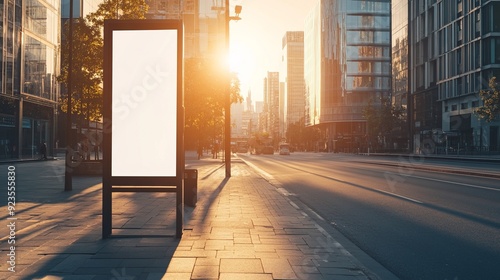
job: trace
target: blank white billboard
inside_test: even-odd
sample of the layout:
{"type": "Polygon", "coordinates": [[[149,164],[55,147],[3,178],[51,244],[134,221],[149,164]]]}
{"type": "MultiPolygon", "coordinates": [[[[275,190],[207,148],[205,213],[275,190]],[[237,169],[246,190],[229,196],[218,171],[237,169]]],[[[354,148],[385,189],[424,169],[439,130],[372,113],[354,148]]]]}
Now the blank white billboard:
{"type": "Polygon", "coordinates": [[[178,57],[177,42],[177,30],[113,30],[112,37],[112,146],[111,176],[140,177],[175,177],[177,161],[176,153],[177,125],[177,61],[178,57]]]}

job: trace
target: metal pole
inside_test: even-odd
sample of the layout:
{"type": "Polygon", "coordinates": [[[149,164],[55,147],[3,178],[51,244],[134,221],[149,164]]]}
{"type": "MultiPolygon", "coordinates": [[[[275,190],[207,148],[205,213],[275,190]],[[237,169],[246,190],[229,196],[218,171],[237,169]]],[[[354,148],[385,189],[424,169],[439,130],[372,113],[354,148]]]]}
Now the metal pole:
{"type": "Polygon", "coordinates": [[[67,96],[67,109],[66,132],[66,145],[65,170],[65,191],[72,191],[72,171],[71,167],[72,147],[72,132],[71,134],[72,124],[71,112],[72,104],[71,100],[72,98],[72,66],[73,44],[73,0],[70,0],[69,30],[67,40],[69,40],[68,66],[67,96]]]}
{"type": "MultiPolygon", "coordinates": [[[[226,178],[231,177],[231,118],[230,114],[231,100],[230,93],[231,95],[230,88],[230,67],[228,64],[227,78],[226,82],[227,82],[226,94],[225,107],[225,172],[226,178]]],[[[229,0],[225,0],[225,21],[226,53],[229,57],[230,48],[229,33],[229,23],[230,19],[229,14],[230,11],[229,6],[229,0]]]]}

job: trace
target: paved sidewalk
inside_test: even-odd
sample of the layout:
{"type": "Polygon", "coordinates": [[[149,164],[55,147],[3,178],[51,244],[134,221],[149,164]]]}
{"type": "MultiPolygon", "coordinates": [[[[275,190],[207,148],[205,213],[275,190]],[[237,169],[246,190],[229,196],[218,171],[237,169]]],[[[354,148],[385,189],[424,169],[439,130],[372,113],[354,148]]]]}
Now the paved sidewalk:
{"type": "MultiPolygon", "coordinates": [[[[4,211],[0,214],[4,224],[0,229],[2,249],[0,268],[0,279],[239,279],[376,279],[375,275],[364,267],[323,229],[274,187],[243,162],[233,158],[232,178],[224,179],[224,167],[219,160],[204,159],[190,166],[199,170],[198,191],[198,204],[196,208],[185,207],[185,225],[182,239],[162,235],[175,235],[175,194],[163,193],[113,193],[113,227],[117,233],[137,232],[151,234],[143,237],[101,239],[101,184],[94,181],[99,178],[75,178],[73,192],[64,192],[61,177],[60,161],[37,163],[25,163],[17,166],[18,174],[16,214],[16,272],[9,272],[7,239],[9,234],[6,205],[1,204],[4,211]],[[29,169],[38,170],[36,164],[44,164],[47,169],[38,173],[23,170],[29,169]]],[[[0,165],[5,170],[8,165],[0,165]]]]}

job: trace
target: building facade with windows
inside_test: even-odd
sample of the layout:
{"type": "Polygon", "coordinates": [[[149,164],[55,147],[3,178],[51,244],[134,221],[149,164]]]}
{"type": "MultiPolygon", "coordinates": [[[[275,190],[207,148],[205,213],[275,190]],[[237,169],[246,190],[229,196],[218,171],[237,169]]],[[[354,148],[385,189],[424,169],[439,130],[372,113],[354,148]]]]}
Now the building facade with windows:
{"type": "Polygon", "coordinates": [[[265,129],[264,131],[268,132],[270,136],[275,144],[279,143],[281,138],[280,131],[280,89],[279,72],[267,72],[267,77],[264,78],[264,111],[266,120],[265,129]]]}
{"type": "Polygon", "coordinates": [[[333,1],[319,0],[306,20],[304,42],[304,67],[306,102],[306,126],[318,126],[322,132],[322,142],[319,147],[332,151],[355,151],[367,148],[369,144],[366,140],[367,129],[366,120],[363,115],[363,111],[370,103],[376,106],[380,105],[382,100],[391,96],[391,12],[391,1],[377,0],[369,1],[345,0],[333,1]]]}
{"type": "Polygon", "coordinates": [[[410,88],[411,100],[410,113],[412,117],[412,133],[414,141],[415,152],[428,153],[477,153],[498,150],[499,140],[499,119],[489,124],[479,119],[473,112],[482,104],[479,94],[479,90],[488,88],[488,82],[491,77],[500,77],[500,22],[494,18],[500,13],[500,1],[492,0],[426,0],[426,1],[409,1],[410,17],[410,88]]]}
{"type": "Polygon", "coordinates": [[[1,1],[3,13],[0,19],[2,30],[0,41],[2,51],[0,55],[0,159],[21,158],[39,158],[39,148],[41,143],[46,143],[50,155],[54,149],[57,118],[57,103],[59,96],[59,86],[56,78],[59,73],[60,57],[59,53],[60,37],[60,2],[55,0],[35,0],[23,1],[1,1]]]}
{"type": "Polygon", "coordinates": [[[225,56],[225,4],[223,0],[206,1],[194,0],[145,0],[149,7],[146,17],[150,19],[179,19],[183,20],[184,26],[185,45],[184,54],[185,58],[217,56],[225,56]]]}
{"type": "MultiPolygon", "coordinates": [[[[83,134],[87,138],[94,133],[95,135],[89,138],[98,139],[102,139],[102,122],[97,122],[86,120],[77,114],[72,114],[72,130],[71,134],[74,140],[81,142],[83,134]]],[[[90,14],[96,11],[103,0],[73,0],[73,16],[74,22],[81,18],[85,18],[90,14]]],[[[68,145],[67,138],[68,134],[66,130],[67,113],[62,111],[59,105],[58,112],[58,116],[56,140],[56,153],[61,155],[63,151],[68,145]]],[[[61,0],[61,46],[67,45],[67,38],[65,30],[68,26],[70,15],[70,0],[61,0]]],[[[60,91],[61,95],[64,99],[68,94],[66,87],[62,84],[60,91]]],[[[61,48],[61,65],[66,65],[65,58],[65,48],[61,48]]],[[[79,144],[81,148],[81,144],[73,143],[73,149],[78,150],[79,144]]],[[[77,94],[73,92],[73,98],[78,99],[77,94]]],[[[90,143],[93,145],[99,146],[99,143],[90,143]]]]}
{"type": "Polygon", "coordinates": [[[283,94],[283,120],[284,132],[286,132],[288,125],[294,124],[303,121],[305,109],[305,98],[304,75],[304,31],[287,31],[283,37],[282,42],[282,60],[283,66],[282,73],[282,77],[284,85],[283,94]]]}
{"type": "Polygon", "coordinates": [[[402,118],[406,120],[397,127],[393,127],[393,133],[397,140],[393,147],[401,151],[407,151],[412,150],[413,138],[409,137],[409,129],[410,121],[408,112],[409,100],[408,102],[409,93],[408,86],[409,81],[408,77],[409,71],[409,46],[408,23],[408,17],[409,13],[407,0],[393,0],[391,4],[391,24],[392,34],[391,38],[392,52],[392,88],[391,105],[398,109],[402,109],[402,118]]]}
{"type": "Polygon", "coordinates": [[[392,0],[392,23],[391,21],[392,34],[392,104],[399,107],[399,106],[407,108],[408,102],[408,67],[409,63],[408,34],[408,0],[392,0]]]}

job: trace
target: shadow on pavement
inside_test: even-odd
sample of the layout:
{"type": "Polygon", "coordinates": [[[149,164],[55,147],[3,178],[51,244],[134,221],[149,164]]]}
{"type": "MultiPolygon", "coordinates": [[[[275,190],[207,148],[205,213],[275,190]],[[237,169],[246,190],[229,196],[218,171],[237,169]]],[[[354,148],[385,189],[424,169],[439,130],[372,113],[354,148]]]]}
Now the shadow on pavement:
{"type": "MultiPolygon", "coordinates": [[[[51,275],[53,279],[129,279],[133,277],[137,279],[161,279],[180,241],[172,237],[111,238],[101,239],[102,205],[100,177],[73,177],[73,191],[64,192],[64,171],[55,161],[14,164],[16,168],[15,253],[15,272],[8,272],[9,263],[2,261],[0,265],[0,279],[42,279],[51,275]]],[[[113,197],[113,228],[122,229],[171,232],[175,234],[175,195],[162,193],[115,193],[113,197]]],[[[7,240],[9,233],[7,227],[2,227],[0,231],[2,244],[7,240]]],[[[7,217],[5,212],[2,217],[5,222],[7,217]]],[[[0,165],[7,170],[7,165],[0,165]]]]}

